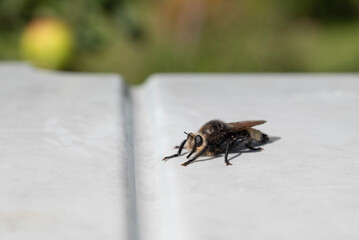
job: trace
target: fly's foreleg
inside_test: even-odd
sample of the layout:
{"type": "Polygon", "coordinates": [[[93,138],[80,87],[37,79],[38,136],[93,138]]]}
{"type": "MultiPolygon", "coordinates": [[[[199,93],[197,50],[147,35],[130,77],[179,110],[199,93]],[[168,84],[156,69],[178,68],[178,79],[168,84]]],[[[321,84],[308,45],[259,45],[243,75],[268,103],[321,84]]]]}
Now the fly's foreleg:
{"type": "Polygon", "coordinates": [[[208,146],[205,146],[202,150],[191,159],[188,161],[180,165],[185,166],[186,166],[191,163],[195,160],[200,156],[206,152],[208,148],[208,146]]]}
{"type": "Polygon", "coordinates": [[[178,152],[176,154],[169,156],[166,157],[161,160],[166,161],[168,160],[168,159],[180,156],[185,144],[187,140],[188,139],[184,140],[178,148],[178,152]]]}

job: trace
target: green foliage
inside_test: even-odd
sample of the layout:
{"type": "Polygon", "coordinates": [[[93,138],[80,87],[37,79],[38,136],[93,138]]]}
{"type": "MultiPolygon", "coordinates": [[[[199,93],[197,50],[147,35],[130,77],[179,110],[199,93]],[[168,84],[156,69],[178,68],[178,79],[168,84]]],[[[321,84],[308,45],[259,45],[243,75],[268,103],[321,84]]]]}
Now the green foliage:
{"type": "Polygon", "coordinates": [[[158,0],[154,1],[102,0],[0,0],[0,60],[20,60],[18,50],[20,37],[23,30],[31,20],[41,17],[52,17],[61,19],[70,25],[76,39],[76,48],[67,70],[76,71],[109,72],[118,72],[134,84],[144,81],[148,75],[157,72],[295,72],[318,71],[322,72],[359,71],[359,23],[358,19],[359,5],[356,0],[277,0],[273,1],[257,0],[245,0],[241,1],[229,0],[158,0]]]}

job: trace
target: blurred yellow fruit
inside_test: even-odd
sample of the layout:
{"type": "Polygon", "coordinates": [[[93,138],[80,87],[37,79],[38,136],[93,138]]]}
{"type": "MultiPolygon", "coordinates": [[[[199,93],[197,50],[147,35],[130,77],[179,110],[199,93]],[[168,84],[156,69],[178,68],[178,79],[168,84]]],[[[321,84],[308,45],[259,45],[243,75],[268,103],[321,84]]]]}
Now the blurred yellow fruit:
{"type": "Polygon", "coordinates": [[[44,18],[45,19],[37,19],[29,23],[22,34],[20,44],[20,50],[22,58],[31,62],[36,66],[44,68],[55,69],[61,69],[68,63],[74,48],[74,42],[73,35],[69,27],[63,22],[61,20],[44,18]]]}

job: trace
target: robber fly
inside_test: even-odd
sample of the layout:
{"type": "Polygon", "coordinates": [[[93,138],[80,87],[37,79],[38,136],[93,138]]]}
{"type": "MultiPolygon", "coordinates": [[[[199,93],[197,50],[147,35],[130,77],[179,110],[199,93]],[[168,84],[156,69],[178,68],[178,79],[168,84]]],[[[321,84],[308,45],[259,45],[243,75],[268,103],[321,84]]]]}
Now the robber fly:
{"type": "Polygon", "coordinates": [[[256,148],[252,146],[253,141],[261,143],[266,143],[269,139],[267,135],[251,127],[265,123],[267,121],[261,120],[245,121],[229,123],[225,123],[219,120],[212,120],[203,125],[200,129],[198,133],[186,133],[187,137],[178,147],[178,152],[173,155],[165,157],[162,161],[167,161],[168,159],[180,156],[183,149],[184,148],[190,151],[186,158],[190,158],[194,154],[196,155],[181,165],[186,166],[194,161],[199,157],[203,155],[206,156],[214,156],[225,152],[224,160],[227,166],[232,165],[228,160],[228,156],[229,150],[233,149],[237,144],[243,143],[246,148],[256,151],[263,149],[261,148],[256,148]]]}

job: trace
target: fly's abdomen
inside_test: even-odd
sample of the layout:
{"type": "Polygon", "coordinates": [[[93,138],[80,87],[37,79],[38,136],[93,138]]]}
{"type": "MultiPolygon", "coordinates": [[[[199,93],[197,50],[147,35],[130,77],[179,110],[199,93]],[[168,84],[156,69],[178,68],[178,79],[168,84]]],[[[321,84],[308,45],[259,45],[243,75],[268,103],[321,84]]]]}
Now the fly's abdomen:
{"type": "Polygon", "coordinates": [[[268,135],[265,134],[258,130],[251,128],[247,129],[247,130],[251,139],[256,141],[259,142],[267,142],[269,139],[268,135]]]}

